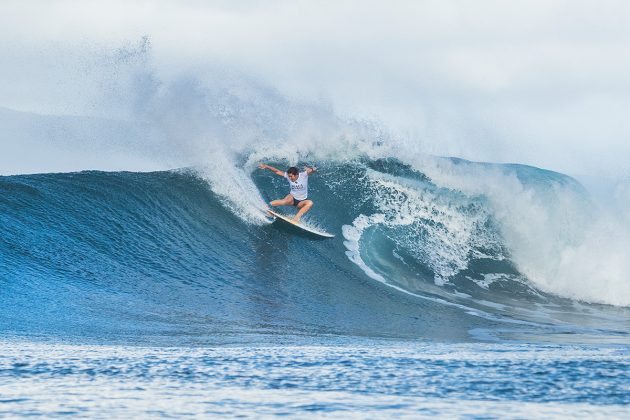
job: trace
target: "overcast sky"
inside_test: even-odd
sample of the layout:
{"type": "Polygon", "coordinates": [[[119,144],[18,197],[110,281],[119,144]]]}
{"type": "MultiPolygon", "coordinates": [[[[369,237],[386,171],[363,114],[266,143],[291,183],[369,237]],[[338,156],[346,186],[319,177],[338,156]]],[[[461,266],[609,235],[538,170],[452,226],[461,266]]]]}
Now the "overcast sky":
{"type": "Polygon", "coordinates": [[[338,115],[374,119],[385,125],[400,141],[415,142],[426,152],[489,161],[527,163],[576,175],[628,177],[630,173],[630,3],[623,1],[490,1],[288,1],[6,1],[0,2],[0,107],[51,114],[91,114],[90,104],[103,94],[104,79],[94,71],[111,52],[139,45],[143,37],[150,39],[150,65],[164,82],[184,74],[196,76],[201,82],[216,81],[216,72],[240,74],[295,100],[329,102],[338,115]]]}

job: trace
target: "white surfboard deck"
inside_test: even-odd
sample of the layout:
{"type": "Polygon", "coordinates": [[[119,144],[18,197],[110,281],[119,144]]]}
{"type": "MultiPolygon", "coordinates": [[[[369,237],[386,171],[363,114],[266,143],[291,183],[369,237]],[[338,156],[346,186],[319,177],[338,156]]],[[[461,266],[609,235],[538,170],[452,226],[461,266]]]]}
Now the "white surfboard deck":
{"type": "Polygon", "coordinates": [[[294,221],[290,218],[286,216],[271,210],[268,210],[268,213],[274,217],[282,221],[290,224],[298,228],[315,235],[326,238],[332,238],[336,236],[324,231],[307,226],[294,221]]]}

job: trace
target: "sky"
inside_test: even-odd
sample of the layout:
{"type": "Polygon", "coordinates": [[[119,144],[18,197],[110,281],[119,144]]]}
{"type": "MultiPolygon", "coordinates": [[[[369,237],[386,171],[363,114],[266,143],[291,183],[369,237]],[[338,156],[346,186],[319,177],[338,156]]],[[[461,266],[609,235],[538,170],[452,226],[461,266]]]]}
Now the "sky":
{"type": "MultiPolygon", "coordinates": [[[[395,141],[414,144],[423,152],[483,161],[525,163],[566,173],[582,179],[592,178],[621,180],[630,178],[630,41],[630,4],[624,1],[537,1],[451,0],[429,1],[116,1],[4,1],[0,3],[0,107],[29,113],[126,119],[130,100],[122,95],[129,65],[150,67],[152,77],[164,84],[187,76],[205,87],[244,79],[288,100],[308,104],[326,103],[340,117],[375,121],[390,131],[395,141]]],[[[0,136],[0,147],[18,152],[17,138],[25,138],[23,128],[20,136],[0,136]]],[[[21,166],[13,163],[11,171],[36,170],[39,163],[21,166]]],[[[121,158],[120,167],[134,164],[121,158]]],[[[9,161],[0,159],[0,166],[9,167],[9,161]]],[[[11,116],[0,119],[6,126],[11,116]]]]}

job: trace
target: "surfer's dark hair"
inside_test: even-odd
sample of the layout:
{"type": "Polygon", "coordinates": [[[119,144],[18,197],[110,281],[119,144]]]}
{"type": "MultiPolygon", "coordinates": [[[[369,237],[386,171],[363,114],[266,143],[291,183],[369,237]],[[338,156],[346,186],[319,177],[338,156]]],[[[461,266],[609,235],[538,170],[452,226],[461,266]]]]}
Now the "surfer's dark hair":
{"type": "Polygon", "coordinates": [[[287,170],[287,174],[296,175],[300,174],[299,173],[298,169],[295,167],[291,167],[287,170]]]}

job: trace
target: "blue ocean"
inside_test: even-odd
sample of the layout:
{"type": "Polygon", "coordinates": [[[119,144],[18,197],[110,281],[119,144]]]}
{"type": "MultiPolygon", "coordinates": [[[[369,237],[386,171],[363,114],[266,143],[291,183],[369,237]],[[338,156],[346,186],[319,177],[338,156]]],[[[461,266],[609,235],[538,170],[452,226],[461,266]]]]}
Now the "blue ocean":
{"type": "MultiPolygon", "coordinates": [[[[309,184],[315,205],[304,222],[337,235],[332,239],[318,239],[264,217],[263,202],[286,194],[286,180],[255,168],[225,177],[251,194],[234,196],[198,167],[152,172],[81,171],[0,177],[0,335],[0,414],[4,417],[270,417],[446,417],[473,418],[626,417],[630,412],[630,311],[623,285],[587,275],[600,249],[581,250],[602,227],[588,192],[569,176],[528,166],[475,163],[459,159],[426,157],[411,164],[395,157],[359,157],[321,161],[309,184]]],[[[282,168],[287,161],[268,161],[282,168]]]]}

